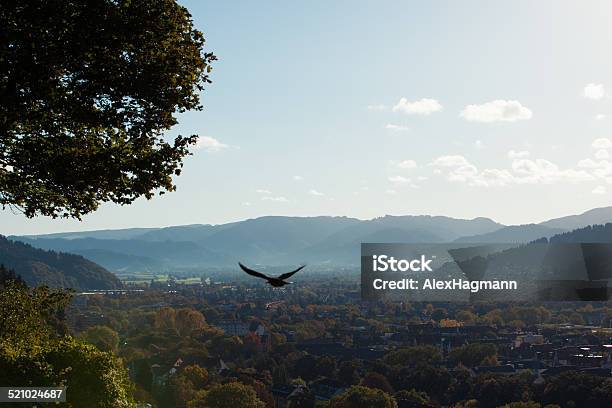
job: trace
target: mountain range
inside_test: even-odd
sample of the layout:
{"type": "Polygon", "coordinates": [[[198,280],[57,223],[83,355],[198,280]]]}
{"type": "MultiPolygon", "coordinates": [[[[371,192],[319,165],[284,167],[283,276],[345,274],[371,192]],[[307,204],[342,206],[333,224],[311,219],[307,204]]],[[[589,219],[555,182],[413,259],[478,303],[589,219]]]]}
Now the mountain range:
{"type": "Polygon", "coordinates": [[[368,220],[345,217],[294,217],[270,216],[217,225],[200,224],[159,228],[138,228],[59,233],[44,235],[10,237],[39,248],[81,255],[114,272],[167,272],[175,270],[235,266],[239,260],[254,265],[292,265],[303,263],[337,266],[356,266],[359,262],[360,242],[440,243],[445,242],[505,243],[529,242],[543,237],[547,238],[588,225],[612,222],[612,206],[590,210],[582,214],[554,219],[537,224],[507,226],[486,218],[462,219],[440,216],[386,216],[368,220]]]}

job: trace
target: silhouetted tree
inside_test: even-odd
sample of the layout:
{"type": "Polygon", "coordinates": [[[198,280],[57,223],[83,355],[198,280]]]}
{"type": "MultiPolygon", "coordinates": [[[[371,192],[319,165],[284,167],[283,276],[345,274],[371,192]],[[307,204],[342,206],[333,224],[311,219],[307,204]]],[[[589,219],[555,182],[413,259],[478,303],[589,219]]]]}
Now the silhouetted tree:
{"type": "Polygon", "coordinates": [[[204,37],[193,25],[190,13],[174,0],[62,1],[30,1],[6,0],[0,8],[0,175],[0,204],[20,209],[27,216],[79,217],[97,209],[101,202],[128,204],[140,197],[152,198],[154,193],[175,190],[172,177],[180,174],[183,159],[188,153],[188,147],[196,143],[197,136],[178,136],[169,144],[161,136],[177,122],[176,113],[200,108],[199,93],[208,81],[214,54],[204,52],[204,37]]]}

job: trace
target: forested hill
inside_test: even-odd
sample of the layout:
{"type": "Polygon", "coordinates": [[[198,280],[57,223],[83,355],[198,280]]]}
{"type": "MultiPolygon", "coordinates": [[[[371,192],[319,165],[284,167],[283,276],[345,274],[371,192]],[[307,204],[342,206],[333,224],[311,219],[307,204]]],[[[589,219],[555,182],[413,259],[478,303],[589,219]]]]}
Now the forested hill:
{"type": "Polygon", "coordinates": [[[44,284],[53,287],[62,287],[73,288],[77,290],[92,289],[113,289],[121,287],[121,283],[115,275],[99,265],[80,256],[61,252],[41,250],[24,243],[10,240],[0,234],[0,263],[15,271],[28,285],[32,286],[44,284]]]}
{"type": "Polygon", "coordinates": [[[569,243],[573,242],[588,243],[612,243],[612,223],[607,223],[604,225],[593,225],[556,235],[550,238],[550,243],[569,243]]]}

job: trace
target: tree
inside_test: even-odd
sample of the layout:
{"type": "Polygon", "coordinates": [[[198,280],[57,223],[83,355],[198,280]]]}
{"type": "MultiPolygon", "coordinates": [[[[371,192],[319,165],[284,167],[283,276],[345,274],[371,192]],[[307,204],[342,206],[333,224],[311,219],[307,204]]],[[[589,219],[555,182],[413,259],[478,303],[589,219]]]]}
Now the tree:
{"type": "Polygon", "coordinates": [[[18,286],[25,287],[27,286],[24,280],[18,275],[17,275],[13,269],[6,268],[3,264],[0,264],[0,288],[4,287],[4,286],[10,282],[14,283],[18,286]]]}
{"type": "Polygon", "coordinates": [[[369,372],[362,380],[360,385],[370,388],[379,389],[387,393],[391,394],[394,392],[393,388],[389,383],[388,379],[384,375],[374,372],[369,372]]]}
{"type": "Polygon", "coordinates": [[[119,343],[119,338],[118,333],[108,327],[104,326],[94,326],[87,329],[82,335],[83,339],[88,342],[96,346],[99,350],[104,351],[113,352],[117,352],[119,343]]]}
{"type": "Polygon", "coordinates": [[[612,406],[612,380],[608,378],[604,378],[580,372],[572,371],[568,371],[552,378],[546,383],[542,398],[544,403],[566,406],[571,403],[576,407],[587,407],[600,408],[612,406]]]}
{"type": "Polygon", "coordinates": [[[295,376],[303,379],[306,381],[310,381],[314,380],[317,376],[317,361],[315,357],[309,354],[306,354],[296,361],[294,369],[295,376]]]}
{"type": "Polygon", "coordinates": [[[332,377],[335,372],[337,363],[335,358],[332,356],[323,356],[317,359],[316,368],[318,375],[326,377],[332,377]]]}
{"type": "Polygon", "coordinates": [[[165,141],[162,134],[177,123],[176,113],[202,109],[199,93],[210,80],[211,64],[216,58],[212,53],[204,52],[204,36],[194,27],[189,11],[174,0],[124,0],[91,2],[83,0],[30,1],[6,0],[0,9],[0,179],[0,205],[18,209],[28,216],[79,217],[95,210],[104,202],[128,204],[140,197],[152,198],[157,190],[161,194],[175,189],[172,177],[180,174],[183,159],[197,140],[196,136],[178,136],[171,142],[165,141]]]}
{"type": "Polygon", "coordinates": [[[488,343],[471,343],[458,348],[453,349],[449,354],[449,360],[456,364],[460,363],[466,366],[471,367],[481,364],[485,359],[489,359],[497,355],[497,348],[494,344],[488,343]]]}
{"type": "Polygon", "coordinates": [[[116,407],[120,408],[132,406],[132,386],[129,381],[127,371],[120,360],[110,353],[100,351],[93,346],[62,335],[62,321],[57,317],[70,300],[69,292],[62,290],[50,290],[45,287],[39,287],[32,290],[11,282],[0,291],[0,384],[9,384],[15,386],[49,386],[66,385],[70,391],[67,395],[67,401],[70,407],[116,407]]]}
{"type": "Polygon", "coordinates": [[[193,331],[202,329],[207,326],[205,319],[201,312],[194,309],[188,308],[181,308],[176,311],[176,317],[175,321],[177,333],[181,336],[189,336],[193,331]]]}
{"type": "Polygon", "coordinates": [[[48,341],[52,337],[58,335],[57,330],[63,330],[64,323],[59,320],[59,316],[63,314],[63,310],[69,303],[71,296],[67,290],[52,290],[45,287],[30,289],[19,283],[11,281],[0,291],[0,348],[4,348],[7,352],[19,353],[22,349],[36,347],[48,341]]]}
{"type": "Polygon", "coordinates": [[[17,354],[7,354],[4,349],[0,349],[0,383],[15,386],[56,386],[62,383],[69,390],[66,395],[67,401],[70,407],[80,407],[121,408],[133,407],[132,392],[132,386],[129,381],[128,375],[120,360],[111,354],[97,350],[94,346],[82,343],[70,338],[66,338],[58,341],[49,342],[40,347],[21,352],[17,354]]]}
{"type": "Polygon", "coordinates": [[[433,366],[428,364],[421,364],[413,368],[406,367],[399,370],[397,374],[390,378],[395,389],[400,390],[404,389],[407,390],[414,389],[425,392],[433,398],[437,398],[443,395],[448,389],[451,382],[451,376],[446,368],[433,366]]]}
{"type": "Polygon", "coordinates": [[[207,391],[199,392],[196,398],[187,404],[188,408],[264,408],[265,404],[257,398],[256,394],[252,387],[243,384],[238,382],[232,382],[225,384],[219,384],[214,386],[207,391]]]}
{"type": "Polygon", "coordinates": [[[441,360],[442,356],[438,348],[430,345],[424,346],[416,346],[408,347],[388,353],[384,358],[386,363],[391,365],[412,366],[423,363],[433,363],[441,360]]]}
{"type": "Polygon", "coordinates": [[[353,386],[342,394],[331,399],[329,404],[329,408],[397,408],[397,404],[393,397],[386,393],[380,390],[361,386],[353,386]]]}
{"type": "Polygon", "coordinates": [[[182,372],[181,375],[187,378],[193,385],[196,389],[200,389],[204,387],[208,381],[209,377],[208,370],[196,364],[194,364],[185,367],[182,372]]]}
{"type": "Polygon", "coordinates": [[[431,316],[432,320],[439,321],[447,317],[448,315],[447,310],[444,308],[436,308],[432,311],[431,316]]]}
{"type": "Polygon", "coordinates": [[[430,402],[429,396],[426,393],[417,391],[413,389],[410,390],[404,390],[400,391],[394,395],[394,397],[398,405],[398,408],[431,408],[435,406],[430,402]]]}
{"type": "Polygon", "coordinates": [[[358,371],[359,367],[357,362],[353,361],[345,361],[340,364],[338,371],[338,379],[345,384],[350,385],[358,383],[359,379],[359,375],[358,371]]]}

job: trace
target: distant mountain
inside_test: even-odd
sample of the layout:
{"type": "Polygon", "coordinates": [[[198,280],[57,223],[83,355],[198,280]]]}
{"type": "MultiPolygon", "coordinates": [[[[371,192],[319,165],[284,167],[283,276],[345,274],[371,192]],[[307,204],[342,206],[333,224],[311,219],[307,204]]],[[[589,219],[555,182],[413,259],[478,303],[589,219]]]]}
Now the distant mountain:
{"type": "Polygon", "coordinates": [[[525,224],[527,225],[507,226],[495,231],[484,234],[475,235],[462,237],[455,240],[455,242],[470,243],[526,243],[541,238],[547,238],[566,231],[565,229],[548,227],[543,225],[533,224],[525,224]]]}
{"type": "Polygon", "coordinates": [[[80,254],[93,260],[113,271],[171,271],[177,269],[235,265],[239,261],[268,265],[284,265],[302,262],[336,265],[359,264],[360,242],[447,242],[461,236],[486,233],[500,229],[504,226],[486,218],[468,220],[439,216],[388,216],[367,220],[344,217],[292,217],[271,216],[220,225],[192,225],[153,229],[96,231],[21,237],[17,238],[37,247],[80,254]]]}
{"type": "MultiPolygon", "coordinates": [[[[131,239],[142,235],[150,231],[158,230],[160,228],[128,228],[124,229],[95,230],[87,231],[55,233],[42,235],[46,238],[76,239],[83,238],[114,239],[131,239]]],[[[38,235],[24,235],[25,238],[36,238],[38,235]]]]}
{"type": "Polygon", "coordinates": [[[177,268],[188,268],[228,264],[229,260],[225,256],[209,250],[191,241],[146,241],[138,239],[107,239],[85,238],[34,238],[18,237],[17,239],[42,249],[68,252],[82,255],[98,262],[105,267],[114,271],[171,271],[177,268]]]}
{"type": "Polygon", "coordinates": [[[121,283],[116,276],[97,264],[77,255],[34,248],[26,243],[10,240],[0,234],[0,263],[13,270],[31,286],[44,284],[53,287],[67,287],[79,290],[88,289],[113,289],[122,287],[121,283]]]}
{"type": "Polygon", "coordinates": [[[604,224],[612,222],[612,207],[603,207],[590,210],[578,215],[574,215],[553,219],[540,223],[540,225],[552,228],[560,228],[566,230],[572,230],[595,224],[604,224]]]}

